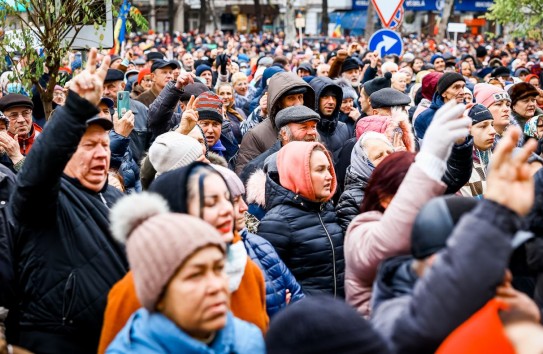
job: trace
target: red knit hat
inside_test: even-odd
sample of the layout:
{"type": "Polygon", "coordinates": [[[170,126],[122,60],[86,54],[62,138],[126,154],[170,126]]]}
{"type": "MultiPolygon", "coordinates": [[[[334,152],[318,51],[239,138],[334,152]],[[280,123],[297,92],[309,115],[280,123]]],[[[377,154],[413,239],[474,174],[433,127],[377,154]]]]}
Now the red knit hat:
{"type": "Polygon", "coordinates": [[[150,68],[145,68],[141,70],[140,70],[138,75],[137,82],[140,86],[141,84],[141,82],[146,75],[150,75],[151,73],[150,68]]]}
{"type": "Polygon", "coordinates": [[[205,92],[199,95],[194,102],[194,108],[198,113],[198,120],[212,120],[217,121],[222,124],[223,120],[222,101],[219,96],[214,93],[209,91],[210,92],[205,92]]]}

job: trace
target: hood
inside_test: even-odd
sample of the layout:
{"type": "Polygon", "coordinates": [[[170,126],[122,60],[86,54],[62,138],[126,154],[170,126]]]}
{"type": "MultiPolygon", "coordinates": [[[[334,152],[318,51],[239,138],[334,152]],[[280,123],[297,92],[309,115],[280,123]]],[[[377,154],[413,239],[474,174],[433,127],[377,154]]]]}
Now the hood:
{"type": "Polygon", "coordinates": [[[431,105],[430,106],[431,109],[436,110],[437,110],[442,107],[445,103],[442,96],[436,91],[433,96],[431,105]]]}
{"type": "Polygon", "coordinates": [[[408,121],[404,120],[396,121],[390,116],[383,116],[373,115],[358,120],[355,130],[357,139],[359,139],[366,131],[373,131],[384,134],[392,144],[394,140],[394,129],[399,127],[402,131],[402,141],[407,150],[411,152],[415,152],[415,144],[414,135],[411,127],[408,121]]]}
{"type": "Polygon", "coordinates": [[[314,89],[315,93],[315,111],[317,111],[321,117],[321,119],[317,125],[318,129],[327,133],[331,133],[335,130],[339,116],[339,112],[342,100],[343,100],[343,91],[341,87],[334,83],[331,79],[323,77],[317,77],[310,82],[310,86],[314,89]],[[325,116],[320,112],[319,107],[319,101],[323,93],[328,90],[331,90],[334,94],[337,100],[336,107],[331,116],[325,116]]]}
{"type": "Polygon", "coordinates": [[[381,263],[375,279],[372,297],[372,311],[374,311],[385,301],[405,295],[411,294],[418,278],[412,269],[411,266],[413,258],[409,255],[405,255],[391,258],[381,263]]]}
{"type": "Polygon", "coordinates": [[[265,206],[266,198],[265,192],[266,176],[265,172],[261,169],[257,169],[249,178],[246,185],[246,202],[249,204],[256,204],[260,206],[265,206]]]}
{"type": "Polygon", "coordinates": [[[273,66],[263,70],[261,82],[260,83],[260,87],[265,90],[268,86],[268,80],[276,74],[285,71],[282,67],[273,66]]]}
{"type": "Polygon", "coordinates": [[[280,109],[282,109],[279,104],[280,98],[289,90],[296,87],[304,87],[308,89],[304,95],[304,105],[313,110],[315,110],[315,93],[312,87],[292,72],[279,72],[271,78],[268,90],[268,100],[269,118],[275,129],[275,116],[280,109]]]}
{"type": "Polygon", "coordinates": [[[373,171],[375,167],[372,166],[366,153],[361,146],[361,137],[355,144],[351,153],[351,164],[347,171],[347,175],[355,174],[363,178],[367,182],[373,171]]]}
{"type": "Polygon", "coordinates": [[[429,100],[432,100],[432,98],[435,92],[436,92],[437,84],[440,78],[443,74],[438,72],[432,72],[428,74],[422,79],[422,87],[421,92],[423,97],[429,100]]]}
{"type": "Polygon", "coordinates": [[[321,147],[326,155],[330,164],[332,177],[331,186],[331,191],[330,195],[326,201],[330,200],[336,191],[337,183],[332,159],[329,153],[322,144],[314,142],[300,142],[294,141],[284,146],[277,155],[277,167],[281,186],[311,201],[317,201],[311,179],[310,168],[310,158],[312,153],[316,147],[321,147]]]}
{"type": "Polygon", "coordinates": [[[276,171],[267,172],[265,186],[265,193],[266,197],[265,204],[265,210],[266,212],[279,205],[288,205],[307,210],[313,210],[317,211],[322,209],[324,203],[312,201],[283,187],[279,182],[279,176],[276,171]]]}

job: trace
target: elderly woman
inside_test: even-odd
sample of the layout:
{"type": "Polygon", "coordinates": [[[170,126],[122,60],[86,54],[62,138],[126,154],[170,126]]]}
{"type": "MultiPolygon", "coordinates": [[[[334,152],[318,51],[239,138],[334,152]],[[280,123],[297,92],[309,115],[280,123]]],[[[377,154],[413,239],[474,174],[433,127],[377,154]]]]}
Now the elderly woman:
{"type": "Polygon", "coordinates": [[[330,154],[322,144],[314,142],[295,142],[287,143],[277,154],[277,172],[269,169],[266,184],[267,197],[266,202],[268,211],[261,221],[258,230],[258,235],[268,240],[302,286],[304,293],[310,295],[325,293],[342,298],[344,293],[344,280],[343,231],[336,221],[336,216],[331,201],[336,189],[336,178],[330,154]]]}
{"type": "Polygon", "coordinates": [[[370,177],[361,209],[361,214],[354,218],[349,227],[345,239],[345,261],[346,265],[345,284],[347,302],[356,308],[364,316],[370,316],[370,303],[373,284],[379,264],[387,258],[410,253],[410,236],[414,221],[421,207],[432,198],[445,193],[446,185],[441,182],[446,169],[446,163],[454,143],[468,135],[469,118],[461,118],[465,110],[465,105],[455,105],[454,100],[437,111],[429,127],[418,155],[408,152],[399,152],[391,154],[375,169],[370,177]]]}
{"type": "Polygon", "coordinates": [[[520,82],[511,86],[508,91],[509,95],[511,99],[512,115],[519,124],[521,130],[524,130],[524,125],[528,120],[536,115],[543,114],[543,111],[537,107],[536,99],[539,95],[539,93],[535,87],[528,83],[524,82],[520,82]]]}
{"type": "Polygon", "coordinates": [[[235,92],[234,94],[236,107],[241,108],[247,117],[250,113],[250,104],[254,97],[256,90],[254,86],[249,84],[247,76],[244,73],[240,72],[232,75],[231,80],[235,92]]]}
{"type": "Polygon", "coordinates": [[[226,275],[226,245],[219,232],[212,226],[197,217],[169,212],[166,201],[155,194],[134,195],[118,203],[112,211],[112,230],[116,238],[126,241],[126,249],[134,281],[135,290],[142,306],[130,319],[108,348],[106,353],[171,353],[175,352],[252,353],[265,353],[262,335],[257,327],[234,317],[228,308],[229,298],[228,279],[226,275]]]}

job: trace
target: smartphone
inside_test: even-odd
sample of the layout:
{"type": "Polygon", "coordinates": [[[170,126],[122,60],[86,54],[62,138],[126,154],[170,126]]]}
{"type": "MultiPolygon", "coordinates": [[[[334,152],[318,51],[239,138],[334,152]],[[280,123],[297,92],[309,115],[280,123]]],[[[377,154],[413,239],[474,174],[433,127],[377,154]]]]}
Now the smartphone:
{"type": "Polygon", "coordinates": [[[121,119],[124,114],[129,110],[130,103],[130,99],[129,92],[127,91],[119,91],[117,94],[117,110],[118,118],[121,119]]]}

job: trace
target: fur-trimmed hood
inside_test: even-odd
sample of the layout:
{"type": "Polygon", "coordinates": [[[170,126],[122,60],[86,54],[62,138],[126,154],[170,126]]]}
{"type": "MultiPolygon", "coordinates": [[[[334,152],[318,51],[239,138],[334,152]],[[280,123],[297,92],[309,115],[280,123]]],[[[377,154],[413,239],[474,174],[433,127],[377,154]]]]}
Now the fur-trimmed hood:
{"type": "Polygon", "coordinates": [[[415,152],[415,141],[411,126],[407,119],[397,118],[390,116],[385,116],[373,115],[358,120],[355,131],[357,139],[364,133],[368,131],[373,131],[384,134],[392,144],[394,141],[394,129],[399,127],[402,131],[402,141],[407,151],[415,152]]]}
{"type": "Polygon", "coordinates": [[[265,191],[266,179],[266,174],[262,169],[258,169],[251,175],[247,182],[246,187],[246,200],[247,204],[256,204],[264,208],[266,201],[266,195],[265,191]]]}

